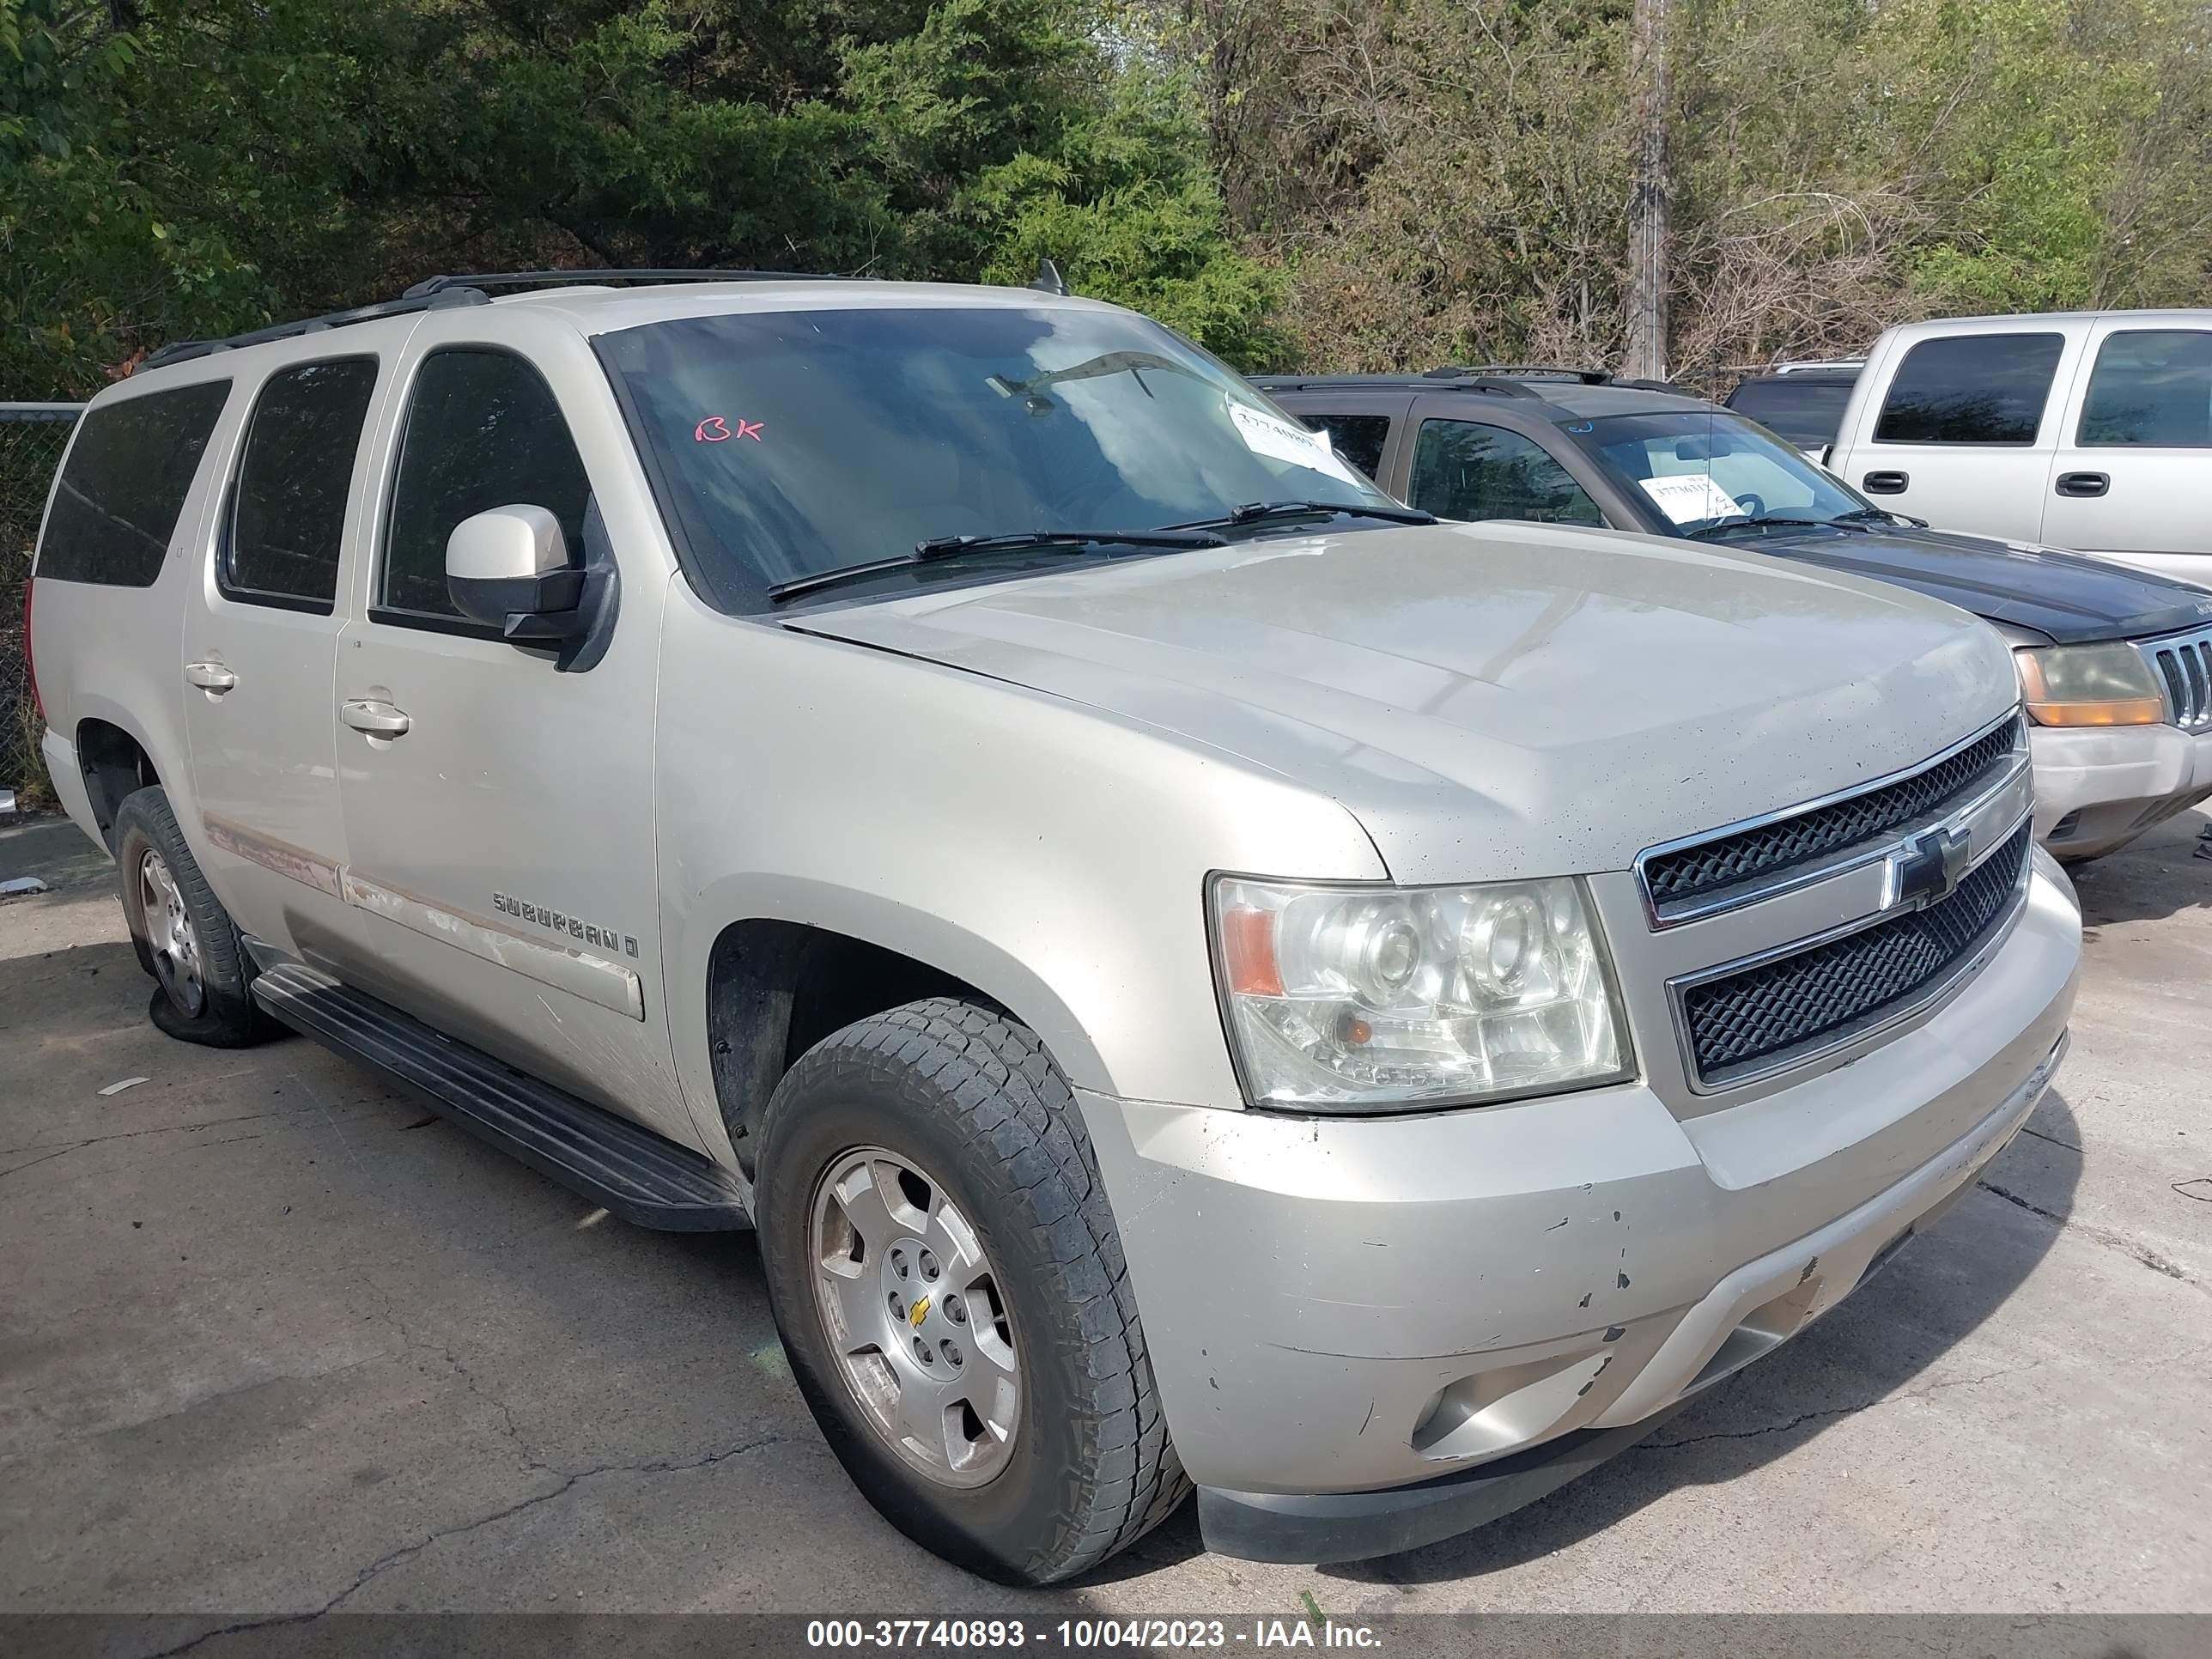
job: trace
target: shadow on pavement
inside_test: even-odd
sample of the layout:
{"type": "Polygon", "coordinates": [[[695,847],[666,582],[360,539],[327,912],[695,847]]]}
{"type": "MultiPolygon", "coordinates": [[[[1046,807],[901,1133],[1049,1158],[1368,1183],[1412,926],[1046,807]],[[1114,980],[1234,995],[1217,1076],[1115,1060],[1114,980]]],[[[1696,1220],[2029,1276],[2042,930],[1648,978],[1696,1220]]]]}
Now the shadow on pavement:
{"type": "Polygon", "coordinates": [[[2200,840],[2199,830],[2207,826],[2206,814],[2194,811],[2183,813],[2119,852],[2069,870],[2083,910],[2084,925],[2093,940],[2099,928],[2109,925],[2165,919],[2184,911],[2212,907],[2212,859],[2197,857],[2198,848],[2212,843],[2200,840]]]}

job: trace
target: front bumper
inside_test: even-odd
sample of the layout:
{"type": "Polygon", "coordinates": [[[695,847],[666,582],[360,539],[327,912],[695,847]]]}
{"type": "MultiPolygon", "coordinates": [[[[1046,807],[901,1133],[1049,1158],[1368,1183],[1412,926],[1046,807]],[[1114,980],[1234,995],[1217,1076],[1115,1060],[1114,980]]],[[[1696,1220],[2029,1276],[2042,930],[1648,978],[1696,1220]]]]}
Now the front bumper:
{"type": "Polygon", "coordinates": [[[2089,858],[2110,852],[2166,818],[2212,794],[2212,732],[2192,735],[2170,725],[2099,728],[2032,728],[2030,739],[2036,793],[2035,831],[2038,838],[2062,858],[2089,858]]]}
{"type": "Polygon", "coordinates": [[[2020,922],[1989,965],[1935,1018],[1850,1064],[1735,1107],[1680,1119],[1642,1084],[1471,1110],[1382,1119],[1306,1118],[1079,1097],[1120,1225],[1168,1424],[1216,1548],[1269,1559],[1349,1559],[1445,1537],[1524,1503],[1641,1437],[1688,1397],[1783,1341],[1854,1289],[1883,1251],[1967,1185],[2026,1120],[2057,1064],[2079,961],[2079,916],[2060,884],[2039,870],[2020,922]],[[1777,1170],[1776,1147],[1813,1148],[1777,1170]]]}

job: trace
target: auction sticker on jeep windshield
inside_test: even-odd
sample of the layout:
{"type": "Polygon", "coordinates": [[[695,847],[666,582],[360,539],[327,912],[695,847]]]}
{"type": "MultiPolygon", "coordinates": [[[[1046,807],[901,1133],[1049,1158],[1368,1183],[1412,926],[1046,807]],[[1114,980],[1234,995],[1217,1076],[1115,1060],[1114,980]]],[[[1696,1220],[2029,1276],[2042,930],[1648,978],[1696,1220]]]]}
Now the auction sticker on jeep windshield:
{"type": "Polygon", "coordinates": [[[1232,399],[1224,399],[1232,421],[1249,448],[1257,454],[1321,471],[1355,484],[1363,482],[1334,453],[1328,434],[1307,431],[1284,420],[1232,399]]]}
{"type": "Polygon", "coordinates": [[[1708,474],[1697,474],[1640,479],[1641,487],[1674,525],[1692,524],[1729,516],[1742,516],[1746,510],[1730,495],[1714,483],[1708,474]]]}

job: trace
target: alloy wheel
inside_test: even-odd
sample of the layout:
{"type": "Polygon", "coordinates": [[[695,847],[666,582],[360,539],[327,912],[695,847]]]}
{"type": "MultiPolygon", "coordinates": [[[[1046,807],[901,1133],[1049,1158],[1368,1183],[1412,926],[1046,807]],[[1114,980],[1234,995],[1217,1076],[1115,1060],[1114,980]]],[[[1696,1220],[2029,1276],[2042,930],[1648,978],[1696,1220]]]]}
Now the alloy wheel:
{"type": "Polygon", "coordinates": [[[191,918],[172,872],[159,850],[149,848],[141,856],[137,873],[138,889],[149,946],[153,953],[158,978],[173,1005],[186,1017],[197,1016],[204,1008],[205,995],[200,945],[191,918]]]}
{"type": "Polygon", "coordinates": [[[810,1223],[815,1301],[842,1378],[868,1422],[908,1465],[939,1484],[958,1487],[980,1486],[1001,1472],[1012,1454],[1022,1401],[1022,1375],[1006,1301],[976,1231],[940,1183],[910,1159],[880,1148],[865,1146],[839,1155],[815,1190],[810,1223]]]}

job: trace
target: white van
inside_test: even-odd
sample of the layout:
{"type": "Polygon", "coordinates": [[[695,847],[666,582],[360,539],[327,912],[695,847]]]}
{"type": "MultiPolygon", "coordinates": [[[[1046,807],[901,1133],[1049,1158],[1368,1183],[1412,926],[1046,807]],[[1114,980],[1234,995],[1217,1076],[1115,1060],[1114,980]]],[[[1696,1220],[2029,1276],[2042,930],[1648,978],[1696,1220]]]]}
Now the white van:
{"type": "Polygon", "coordinates": [[[2212,586],[2212,309],[2081,313],[1951,319],[1900,325],[1883,334],[1858,380],[1827,464],[1839,476],[1888,506],[1946,528],[2081,550],[2212,586]]]}

